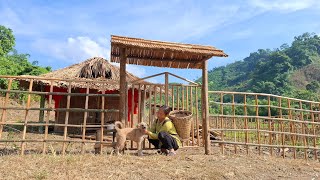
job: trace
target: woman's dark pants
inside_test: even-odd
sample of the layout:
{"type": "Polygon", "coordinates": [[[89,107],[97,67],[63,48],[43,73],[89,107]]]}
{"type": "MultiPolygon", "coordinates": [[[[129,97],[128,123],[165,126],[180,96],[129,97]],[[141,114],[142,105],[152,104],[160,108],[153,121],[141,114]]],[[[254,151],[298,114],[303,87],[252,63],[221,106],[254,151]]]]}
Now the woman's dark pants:
{"type": "Polygon", "coordinates": [[[176,141],[171,135],[166,132],[160,132],[158,135],[158,139],[150,139],[150,138],[148,139],[151,144],[155,146],[156,149],[168,149],[168,150],[172,149],[177,150],[179,147],[176,141]],[[158,146],[160,146],[160,142],[162,143],[161,147],[158,146]]]}

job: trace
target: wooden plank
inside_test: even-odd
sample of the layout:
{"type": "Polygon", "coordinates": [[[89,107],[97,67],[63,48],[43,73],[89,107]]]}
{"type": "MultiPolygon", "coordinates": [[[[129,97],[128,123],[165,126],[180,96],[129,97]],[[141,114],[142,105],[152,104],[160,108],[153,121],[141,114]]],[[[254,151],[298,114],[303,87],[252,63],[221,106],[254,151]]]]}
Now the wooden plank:
{"type": "MultiPolygon", "coordinates": [[[[27,124],[28,120],[28,116],[30,105],[31,98],[31,94],[28,94],[26,108],[25,114],[24,123],[23,133],[22,140],[25,140],[26,138],[27,124]]],[[[25,144],[23,141],[21,144],[21,155],[24,155],[25,148],[25,144]]],[[[29,90],[27,91],[31,92],[32,91],[33,83],[33,79],[31,79],[29,83],[29,90]]]]}
{"type": "MultiPolygon", "coordinates": [[[[150,85],[149,88],[149,119],[148,123],[149,127],[151,127],[152,119],[152,111],[151,107],[152,99],[152,95],[151,91],[152,93],[151,89],[152,89],[150,85]]],[[[149,144],[149,148],[151,148],[151,143],[147,143],[149,144]]]]}
{"type": "MultiPolygon", "coordinates": [[[[5,100],[3,106],[1,118],[1,123],[4,123],[5,122],[6,114],[6,109],[8,101],[9,101],[10,95],[9,90],[10,92],[12,84],[12,80],[10,77],[8,84],[7,91],[5,96],[5,100]]],[[[0,139],[2,138],[3,126],[3,124],[1,124],[0,127],[0,139]]]]}
{"type": "Polygon", "coordinates": [[[202,101],[203,127],[205,144],[205,154],[208,155],[211,153],[210,142],[210,134],[208,133],[209,125],[209,113],[208,94],[208,62],[206,61],[203,62],[202,75],[202,101]]]}
{"type": "MultiPolygon", "coordinates": [[[[67,110],[65,114],[64,133],[64,139],[66,142],[67,136],[67,130],[68,126],[65,125],[68,125],[69,117],[69,110],[68,110],[70,107],[70,101],[71,97],[69,94],[67,97],[67,101],[66,110],[67,110]]],[[[63,141],[62,151],[62,155],[65,155],[66,147],[65,141],[64,143],[63,141]]],[[[71,84],[73,83],[69,82],[68,91],[68,93],[71,93],[71,86],[72,88],[71,84]]]]}
{"type": "MultiPolygon", "coordinates": [[[[50,112],[52,111],[48,110],[47,111],[47,115],[45,125],[44,141],[45,140],[49,139],[48,138],[49,124],[50,116],[50,112]]],[[[48,108],[51,108],[52,104],[52,95],[49,95],[48,102],[48,108]]],[[[44,142],[43,145],[43,149],[42,153],[45,154],[46,152],[46,142],[44,142]]],[[[50,90],[48,91],[53,92],[53,81],[50,81],[50,90]]]]}

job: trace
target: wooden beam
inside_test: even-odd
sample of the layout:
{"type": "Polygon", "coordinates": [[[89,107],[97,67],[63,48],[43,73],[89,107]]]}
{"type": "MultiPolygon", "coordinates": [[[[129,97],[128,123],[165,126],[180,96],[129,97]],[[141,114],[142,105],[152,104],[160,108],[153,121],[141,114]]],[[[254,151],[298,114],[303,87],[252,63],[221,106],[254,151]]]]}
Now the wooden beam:
{"type": "Polygon", "coordinates": [[[208,62],[206,61],[203,62],[202,71],[202,111],[202,117],[203,119],[202,124],[204,133],[204,137],[203,137],[205,144],[204,142],[205,148],[205,154],[208,155],[210,154],[210,134],[208,133],[209,125],[209,113],[208,94],[208,68],[207,70],[208,62]]]}
{"type": "Polygon", "coordinates": [[[127,87],[126,86],[126,54],[125,48],[121,48],[120,51],[120,95],[119,112],[119,122],[120,120],[123,124],[125,120],[125,109],[127,105],[126,104],[127,87]]]}

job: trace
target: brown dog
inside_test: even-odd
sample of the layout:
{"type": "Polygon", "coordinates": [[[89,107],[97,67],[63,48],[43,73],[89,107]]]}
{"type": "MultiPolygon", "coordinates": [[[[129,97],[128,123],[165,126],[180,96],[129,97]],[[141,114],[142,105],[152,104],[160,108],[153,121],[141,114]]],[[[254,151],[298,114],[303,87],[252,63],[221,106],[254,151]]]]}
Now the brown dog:
{"type": "Polygon", "coordinates": [[[138,143],[138,156],[142,156],[143,155],[142,150],[142,142],[145,135],[144,130],[147,129],[147,124],[143,122],[138,124],[138,127],[136,128],[122,128],[123,126],[121,122],[120,121],[116,121],[118,122],[115,122],[115,128],[117,132],[116,135],[116,141],[115,150],[117,155],[119,155],[119,151],[120,151],[124,150],[125,146],[126,140],[130,140],[134,141],[138,143]]]}

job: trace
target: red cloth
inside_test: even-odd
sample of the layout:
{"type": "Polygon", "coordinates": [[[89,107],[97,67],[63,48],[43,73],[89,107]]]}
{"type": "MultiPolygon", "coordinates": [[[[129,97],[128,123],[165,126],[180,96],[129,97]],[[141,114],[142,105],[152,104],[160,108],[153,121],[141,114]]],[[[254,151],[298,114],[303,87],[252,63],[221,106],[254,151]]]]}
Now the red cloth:
{"type": "MultiPolygon", "coordinates": [[[[132,120],[131,119],[132,103],[132,89],[129,89],[128,92],[128,121],[132,120]]],[[[135,89],[134,92],[134,114],[137,114],[138,110],[138,90],[135,89]]],[[[64,95],[52,95],[52,98],[55,102],[55,108],[59,108],[59,104],[63,96],[64,95]]],[[[67,88],[53,87],[53,92],[66,92],[68,91],[67,88]]],[[[117,94],[120,92],[117,90],[109,90],[105,91],[105,94],[117,94]]],[[[86,93],[86,88],[80,88],[79,91],[81,93],[86,93]]],[[[50,86],[45,86],[45,90],[46,92],[50,92],[50,86]]],[[[49,99],[49,97],[50,96],[46,95],[46,99],[49,99]]],[[[103,93],[100,90],[99,94],[103,93]]]]}

